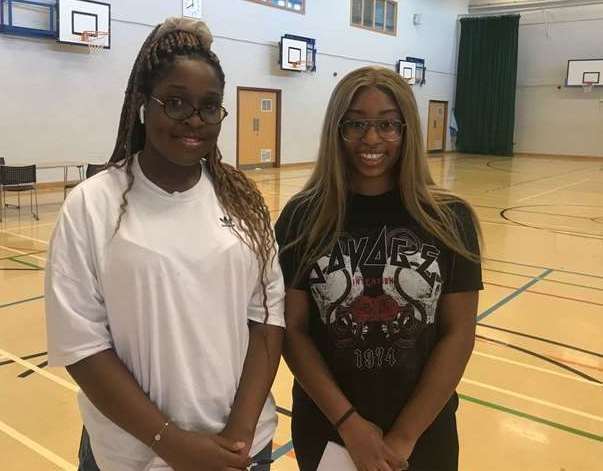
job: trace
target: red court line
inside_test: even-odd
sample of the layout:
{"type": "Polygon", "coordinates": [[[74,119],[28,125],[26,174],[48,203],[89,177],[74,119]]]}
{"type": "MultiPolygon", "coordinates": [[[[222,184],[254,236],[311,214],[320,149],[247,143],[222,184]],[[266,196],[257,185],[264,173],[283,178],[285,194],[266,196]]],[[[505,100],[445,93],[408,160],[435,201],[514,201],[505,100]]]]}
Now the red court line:
{"type": "MultiPolygon", "coordinates": [[[[597,287],[568,282],[554,279],[547,277],[546,280],[542,280],[543,282],[552,283],[556,283],[571,286],[600,291],[603,291],[603,288],[599,288],[597,287]]],[[[489,268],[483,267],[482,270],[497,273],[504,274],[526,278],[533,278],[533,276],[520,273],[511,272],[489,268]]]]}
{"type": "MultiPolygon", "coordinates": [[[[603,367],[596,366],[591,364],[591,365],[579,362],[568,360],[568,359],[547,354],[547,357],[565,364],[582,367],[598,371],[603,371],[603,367]]],[[[502,346],[498,344],[481,338],[476,338],[476,342],[482,342],[490,345],[497,346],[502,346]]]]}
{"type": "MultiPolygon", "coordinates": [[[[544,269],[549,267],[544,267],[516,262],[492,258],[487,258],[487,257],[483,260],[490,261],[498,262],[500,263],[526,267],[544,269]]],[[[578,272],[570,271],[561,269],[553,268],[549,268],[554,270],[555,272],[571,274],[592,278],[603,279],[603,276],[593,274],[578,272]]]]}

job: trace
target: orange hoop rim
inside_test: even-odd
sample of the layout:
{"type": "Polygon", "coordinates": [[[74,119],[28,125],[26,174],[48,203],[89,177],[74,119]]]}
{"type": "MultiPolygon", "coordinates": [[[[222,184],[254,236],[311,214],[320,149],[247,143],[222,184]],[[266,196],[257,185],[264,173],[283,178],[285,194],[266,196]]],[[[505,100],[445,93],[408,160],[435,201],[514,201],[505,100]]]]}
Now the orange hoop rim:
{"type": "Polygon", "coordinates": [[[83,31],[80,35],[82,42],[84,42],[88,43],[100,40],[110,35],[108,34],[110,33],[103,31],[95,31],[89,30],[91,31],[83,31]]]}
{"type": "Polygon", "coordinates": [[[295,61],[289,62],[291,66],[293,66],[297,72],[298,71],[305,72],[306,70],[306,69],[302,67],[302,62],[301,60],[299,61],[295,61]]]}
{"type": "Polygon", "coordinates": [[[80,35],[80,40],[83,45],[88,46],[89,53],[93,54],[97,54],[102,52],[105,48],[104,39],[109,37],[110,32],[100,31],[95,31],[92,30],[88,31],[83,31],[80,35]]]}

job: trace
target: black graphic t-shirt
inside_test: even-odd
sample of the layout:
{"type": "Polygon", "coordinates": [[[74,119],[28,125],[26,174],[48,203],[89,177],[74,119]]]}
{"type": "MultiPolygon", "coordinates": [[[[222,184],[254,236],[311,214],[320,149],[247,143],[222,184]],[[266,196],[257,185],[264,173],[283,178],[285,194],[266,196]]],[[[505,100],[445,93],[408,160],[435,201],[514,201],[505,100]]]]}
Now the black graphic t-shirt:
{"type": "MultiPolygon", "coordinates": [[[[421,228],[403,207],[399,191],[395,190],[378,196],[350,195],[344,231],[331,253],[323,256],[292,286],[300,261],[300,251],[294,248],[281,252],[280,259],[287,287],[307,290],[312,301],[309,323],[310,334],[341,389],[363,417],[377,424],[386,432],[390,429],[417,384],[425,364],[438,338],[438,304],[442,294],[482,289],[481,266],[456,254],[421,228]]],[[[276,223],[277,240],[281,248],[298,236],[301,216],[305,210],[298,201],[290,201],[276,223]]],[[[455,203],[452,207],[458,217],[461,233],[469,246],[477,249],[477,238],[468,210],[462,203],[455,203]]],[[[294,384],[294,408],[305,410],[296,420],[312,422],[312,414],[322,415],[299,385],[294,384]]]]}

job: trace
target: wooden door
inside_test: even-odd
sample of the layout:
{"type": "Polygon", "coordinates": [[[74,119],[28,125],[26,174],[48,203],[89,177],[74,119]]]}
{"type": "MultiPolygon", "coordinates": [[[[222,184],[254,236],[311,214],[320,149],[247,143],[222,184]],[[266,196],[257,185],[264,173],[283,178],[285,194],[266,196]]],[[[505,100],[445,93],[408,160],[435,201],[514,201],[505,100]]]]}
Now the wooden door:
{"type": "Polygon", "coordinates": [[[238,134],[237,161],[239,168],[270,167],[278,166],[279,158],[278,152],[279,142],[279,124],[280,90],[263,90],[238,88],[238,134]]]}
{"type": "Polygon", "coordinates": [[[445,151],[446,145],[447,109],[449,103],[441,101],[430,101],[429,106],[428,123],[427,152],[441,152],[445,151]]]}

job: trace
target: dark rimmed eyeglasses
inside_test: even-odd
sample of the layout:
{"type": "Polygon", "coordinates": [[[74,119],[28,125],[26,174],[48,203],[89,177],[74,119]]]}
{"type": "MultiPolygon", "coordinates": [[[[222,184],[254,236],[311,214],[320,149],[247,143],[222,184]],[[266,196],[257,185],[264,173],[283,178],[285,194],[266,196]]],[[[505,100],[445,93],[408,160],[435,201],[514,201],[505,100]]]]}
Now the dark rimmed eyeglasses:
{"type": "Polygon", "coordinates": [[[220,124],[229,114],[223,106],[216,104],[206,104],[197,109],[190,103],[178,97],[168,97],[162,100],[154,96],[149,97],[162,106],[164,113],[169,117],[177,121],[183,121],[197,114],[204,123],[209,124],[220,124]]]}
{"type": "Polygon", "coordinates": [[[374,127],[378,135],[383,141],[394,142],[400,140],[402,135],[403,130],[406,126],[406,123],[397,119],[356,119],[352,120],[345,120],[340,122],[339,126],[342,138],[346,141],[353,142],[360,140],[366,135],[370,127],[374,127]]]}

